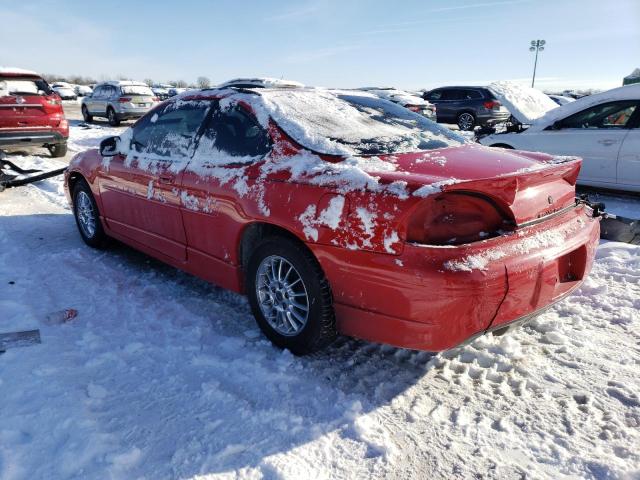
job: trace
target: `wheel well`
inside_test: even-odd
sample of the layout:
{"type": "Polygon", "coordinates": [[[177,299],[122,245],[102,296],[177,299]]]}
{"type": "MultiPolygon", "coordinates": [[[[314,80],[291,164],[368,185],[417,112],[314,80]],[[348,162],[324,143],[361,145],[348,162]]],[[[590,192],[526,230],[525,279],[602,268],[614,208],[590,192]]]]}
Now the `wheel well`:
{"type": "Polygon", "coordinates": [[[458,117],[463,114],[466,113],[471,114],[474,118],[475,120],[476,116],[475,113],[471,110],[462,110],[457,112],[456,117],[458,117]]]}
{"type": "Polygon", "coordinates": [[[256,247],[264,238],[278,236],[290,239],[294,241],[313,254],[306,244],[295,235],[289,231],[281,227],[271,224],[258,222],[251,224],[244,229],[241,240],[239,244],[239,259],[242,270],[245,271],[252,253],[256,247]]]}
{"type": "Polygon", "coordinates": [[[513,149],[515,148],[507,144],[501,143],[497,143],[495,144],[490,145],[490,147],[502,148],[507,149],[513,149]]]}
{"type": "Polygon", "coordinates": [[[68,183],[68,189],[71,195],[73,196],[73,191],[78,181],[82,181],[86,182],[86,180],[80,173],[76,172],[72,172],[69,176],[68,183]]]}

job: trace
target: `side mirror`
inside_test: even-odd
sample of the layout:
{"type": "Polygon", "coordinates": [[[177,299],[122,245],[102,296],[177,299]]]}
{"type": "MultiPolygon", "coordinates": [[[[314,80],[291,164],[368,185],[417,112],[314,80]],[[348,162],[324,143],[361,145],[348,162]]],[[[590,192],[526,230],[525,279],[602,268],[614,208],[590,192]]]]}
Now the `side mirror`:
{"type": "Polygon", "coordinates": [[[115,136],[113,137],[109,137],[101,141],[99,148],[100,155],[104,157],[109,157],[117,155],[122,152],[120,150],[120,145],[121,141],[119,136],[115,136]]]}

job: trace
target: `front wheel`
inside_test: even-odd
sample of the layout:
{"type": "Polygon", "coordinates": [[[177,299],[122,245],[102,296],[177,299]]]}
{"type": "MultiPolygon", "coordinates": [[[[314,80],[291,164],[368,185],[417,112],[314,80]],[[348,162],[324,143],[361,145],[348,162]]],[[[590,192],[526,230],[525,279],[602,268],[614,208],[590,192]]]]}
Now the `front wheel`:
{"type": "Polygon", "coordinates": [[[305,247],[290,239],[279,237],[272,237],[264,240],[254,251],[249,261],[246,276],[247,291],[252,311],[261,330],[277,346],[288,349],[296,355],[304,355],[321,349],[331,343],[336,336],[335,318],[330,287],[328,282],[317,261],[305,247]]]}
{"type": "Polygon", "coordinates": [[[108,123],[112,126],[117,126],[121,123],[120,122],[114,109],[110,108],[107,111],[107,113],[108,123]]]}
{"type": "Polygon", "coordinates": [[[464,131],[468,131],[472,130],[475,125],[475,118],[472,113],[465,112],[458,115],[457,122],[459,128],[464,131]]]}
{"type": "Polygon", "coordinates": [[[82,105],[81,110],[84,122],[88,123],[92,122],[93,118],[91,114],[90,114],[86,105],[82,105]]]}
{"type": "Polygon", "coordinates": [[[83,240],[86,244],[94,248],[104,248],[108,242],[108,238],[103,229],[99,216],[98,208],[90,188],[88,184],[83,180],[79,180],[74,187],[73,192],[73,207],[74,215],[78,229],[83,240]]]}
{"type": "Polygon", "coordinates": [[[59,143],[61,144],[57,144],[51,145],[48,148],[48,149],[50,153],[53,158],[59,158],[64,157],[67,153],[68,148],[67,147],[67,143],[59,143]]]}

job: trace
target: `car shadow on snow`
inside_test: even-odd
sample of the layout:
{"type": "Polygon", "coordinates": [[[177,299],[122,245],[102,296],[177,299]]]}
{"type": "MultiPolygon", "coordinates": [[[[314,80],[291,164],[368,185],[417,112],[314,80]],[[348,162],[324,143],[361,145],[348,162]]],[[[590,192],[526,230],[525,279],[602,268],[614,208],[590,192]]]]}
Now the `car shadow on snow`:
{"type": "MultiPolygon", "coordinates": [[[[173,478],[257,468],[268,478],[279,455],[316,440],[329,449],[332,437],[352,438],[367,446],[362,457],[384,456],[384,451],[357,423],[360,416],[385,406],[413,386],[432,368],[432,354],[395,348],[341,337],[323,351],[301,359],[272,346],[259,331],[244,297],[213,286],[116,242],[106,251],[92,250],[81,242],[71,215],[1,216],[0,227],[9,255],[29,255],[30,261],[22,266],[16,263],[15,279],[30,285],[30,291],[45,293],[37,310],[45,317],[48,311],[70,306],[78,310],[78,317],[67,324],[55,326],[41,325],[43,343],[51,342],[56,356],[42,360],[52,363],[63,361],[66,373],[49,381],[60,390],[87,388],[85,404],[70,406],[69,415],[82,419],[85,414],[95,420],[97,433],[108,433],[111,440],[102,446],[92,445],[92,452],[101,452],[92,465],[84,465],[84,478],[102,478],[103,471],[126,472],[128,477],[173,478]],[[75,363],[61,360],[73,353],[75,363]]],[[[73,421],[58,426],[77,444],[83,438],[74,438],[73,421]]],[[[30,305],[37,301],[27,296],[15,300],[30,305]]]]}

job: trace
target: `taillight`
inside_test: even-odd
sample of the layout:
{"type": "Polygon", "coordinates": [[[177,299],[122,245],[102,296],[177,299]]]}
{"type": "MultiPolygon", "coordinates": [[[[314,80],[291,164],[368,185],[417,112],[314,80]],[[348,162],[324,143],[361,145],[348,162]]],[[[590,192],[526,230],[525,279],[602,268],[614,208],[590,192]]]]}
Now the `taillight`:
{"type": "Polygon", "coordinates": [[[406,105],[406,108],[412,111],[417,113],[421,112],[422,108],[421,106],[415,105],[406,105]]]}
{"type": "Polygon", "coordinates": [[[491,100],[483,102],[483,105],[486,109],[491,110],[493,109],[498,110],[501,105],[502,104],[498,101],[494,100],[491,100]]]}
{"type": "Polygon", "coordinates": [[[61,101],[59,97],[49,97],[48,99],[47,97],[46,103],[50,105],[61,105],[61,101]]]}
{"type": "Polygon", "coordinates": [[[478,196],[462,193],[445,193],[435,197],[430,197],[419,206],[410,218],[407,231],[407,241],[430,245],[456,245],[474,242],[499,235],[501,230],[509,229],[509,224],[497,208],[490,201],[478,196]]]}
{"type": "Polygon", "coordinates": [[[58,127],[61,129],[68,129],[69,125],[67,120],[66,119],[62,119],[59,123],[58,127]]]}
{"type": "Polygon", "coordinates": [[[159,102],[160,100],[161,99],[157,97],[153,97],[152,100],[154,102],[159,102]]]}
{"type": "Polygon", "coordinates": [[[129,97],[120,97],[118,100],[119,103],[126,103],[131,102],[132,99],[129,97]]]}

